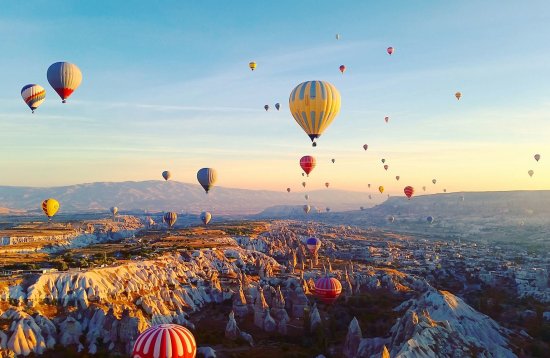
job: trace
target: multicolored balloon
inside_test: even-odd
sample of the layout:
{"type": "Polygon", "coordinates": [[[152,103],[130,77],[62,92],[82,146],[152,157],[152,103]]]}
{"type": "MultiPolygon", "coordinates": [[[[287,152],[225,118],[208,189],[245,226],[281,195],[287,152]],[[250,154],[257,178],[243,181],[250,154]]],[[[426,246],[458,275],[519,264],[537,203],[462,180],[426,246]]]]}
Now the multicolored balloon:
{"type": "Polygon", "coordinates": [[[303,183],[302,181],[302,185],[305,189],[306,185],[306,182],[304,181],[303,183]]]}
{"type": "Polygon", "coordinates": [[[48,218],[48,220],[52,220],[50,219],[56,214],[59,209],[60,205],[58,201],[56,199],[51,198],[44,200],[42,203],[42,209],[48,218]]]}
{"type": "Polygon", "coordinates": [[[290,193],[291,192],[291,188],[289,188],[291,187],[287,188],[287,192],[290,193]]]}
{"type": "Polygon", "coordinates": [[[166,180],[164,181],[168,181],[169,180],[171,176],[171,172],[169,171],[163,171],[162,173],[162,177],[166,180]]]}
{"type": "Polygon", "coordinates": [[[82,74],[79,68],[74,64],[66,62],[56,62],[49,67],[47,71],[47,78],[49,83],[61,98],[63,103],[65,103],[67,98],[78,88],[82,80],[82,74]]]}
{"type": "Polygon", "coordinates": [[[428,216],[427,218],[427,222],[430,224],[432,224],[434,220],[433,216],[428,216]]]}
{"type": "Polygon", "coordinates": [[[389,167],[388,165],[384,165],[384,169],[387,171],[389,167]]]}
{"type": "Polygon", "coordinates": [[[24,86],[21,91],[21,95],[23,99],[30,109],[31,109],[32,113],[44,102],[46,95],[46,91],[42,86],[35,84],[29,84],[24,86]]]}
{"type": "Polygon", "coordinates": [[[432,183],[435,184],[436,184],[437,180],[436,179],[432,179],[432,183]]]}
{"type": "Polygon", "coordinates": [[[389,122],[389,118],[387,115],[384,119],[387,124],[389,122]]]}
{"type": "Polygon", "coordinates": [[[307,155],[308,156],[303,156],[300,160],[300,166],[307,176],[309,176],[309,173],[315,168],[316,164],[316,160],[314,157],[307,155]]]}
{"type": "Polygon", "coordinates": [[[322,244],[320,239],[313,237],[311,237],[307,239],[306,244],[307,247],[309,252],[313,255],[316,255],[318,251],[322,244]]]}
{"type": "Polygon", "coordinates": [[[340,34],[336,34],[336,40],[339,40],[340,38],[340,34]]]}
{"type": "Polygon", "coordinates": [[[386,159],[381,159],[381,162],[384,163],[386,162],[386,159]]]}
{"type": "Polygon", "coordinates": [[[379,186],[379,188],[378,189],[380,193],[383,193],[384,191],[384,187],[383,186],[379,186]]]}
{"type": "Polygon", "coordinates": [[[295,120],[299,124],[309,137],[315,146],[315,141],[333,121],[340,111],[341,103],[340,95],[337,89],[331,83],[324,81],[308,81],[300,84],[294,88],[289,97],[289,108],[295,120]]]}
{"type": "Polygon", "coordinates": [[[346,69],[345,65],[341,65],[340,64],[339,69],[342,74],[344,73],[346,69]]]}
{"type": "Polygon", "coordinates": [[[198,181],[204,189],[208,195],[209,191],[214,185],[217,179],[217,173],[215,169],[211,168],[201,168],[197,173],[197,177],[198,181]]]}
{"type": "Polygon", "coordinates": [[[307,214],[310,212],[311,208],[309,205],[304,205],[303,207],[303,211],[307,214]]]}
{"type": "Polygon", "coordinates": [[[138,337],[133,347],[131,358],[196,358],[197,346],[193,334],[186,328],[182,326],[174,324],[162,324],[160,325],[151,327],[142,332],[138,337]]]}
{"type": "Polygon", "coordinates": [[[177,213],[175,212],[168,212],[164,214],[163,218],[164,222],[168,225],[169,229],[170,227],[171,229],[177,220],[177,213]]]}
{"type": "Polygon", "coordinates": [[[110,212],[111,212],[113,216],[116,216],[118,212],[118,208],[114,206],[110,208],[110,212]]]}
{"type": "Polygon", "coordinates": [[[410,199],[414,194],[414,188],[411,186],[407,186],[404,188],[404,192],[408,199],[410,200],[410,199]]]}
{"type": "Polygon", "coordinates": [[[319,298],[323,302],[326,304],[333,304],[340,295],[342,290],[342,286],[339,280],[335,278],[326,276],[318,279],[315,283],[315,296],[319,298]]]}
{"type": "Polygon", "coordinates": [[[387,49],[387,53],[391,56],[393,54],[394,50],[394,48],[392,47],[388,47],[387,49]]]}
{"type": "Polygon", "coordinates": [[[253,61],[249,63],[249,68],[253,71],[255,70],[257,66],[256,62],[253,61]]]}
{"type": "Polygon", "coordinates": [[[265,112],[266,111],[270,110],[269,109],[269,105],[265,104],[267,105],[264,105],[265,112]]]}
{"type": "Polygon", "coordinates": [[[276,103],[275,106],[276,110],[279,111],[280,109],[280,103],[276,103]]]}
{"type": "Polygon", "coordinates": [[[368,145],[366,144],[365,145],[364,143],[363,148],[365,151],[368,149],[368,145]]]}
{"type": "Polygon", "coordinates": [[[395,221],[395,217],[393,216],[389,216],[388,219],[389,222],[392,223],[395,221]]]}
{"type": "Polygon", "coordinates": [[[328,188],[330,184],[329,182],[325,182],[325,187],[328,188]]]}
{"type": "Polygon", "coordinates": [[[211,213],[207,211],[203,211],[200,215],[200,218],[204,225],[206,225],[211,221],[212,217],[211,213]]]}
{"type": "Polygon", "coordinates": [[[461,92],[457,92],[456,91],[455,96],[457,99],[457,100],[461,100],[460,99],[462,95],[461,92]]]}

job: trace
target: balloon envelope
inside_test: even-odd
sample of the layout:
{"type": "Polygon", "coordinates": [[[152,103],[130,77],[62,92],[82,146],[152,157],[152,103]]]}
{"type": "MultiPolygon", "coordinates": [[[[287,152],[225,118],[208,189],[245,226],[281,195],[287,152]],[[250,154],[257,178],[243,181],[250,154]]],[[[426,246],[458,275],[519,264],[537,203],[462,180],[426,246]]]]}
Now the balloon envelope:
{"type": "Polygon", "coordinates": [[[335,159],[333,157],[332,162],[333,163],[335,163],[335,159]]]}
{"type": "Polygon", "coordinates": [[[319,249],[321,246],[321,240],[317,238],[313,237],[307,238],[306,245],[311,254],[316,254],[319,249]]]}
{"type": "Polygon", "coordinates": [[[541,154],[536,154],[535,153],[534,158],[537,162],[539,161],[541,156],[539,155],[541,154]]]}
{"type": "Polygon", "coordinates": [[[432,179],[432,183],[435,184],[436,184],[437,180],[436,179],[432,179]]]}
{"type": "Polygon", "coordinates": [[[264,108],[267,112],[269,109],[269,105],[265,105],[264,108]]]}
{"type": "Polygon", "coordinates": [[[340,295],[342,290],[342,286],[339,280],[335,278],[329,277],[323,277],[318,279],[315,283],[315,295],[323,302],[327,304],[332,304],[340,295]]]}
{"type": "Polygon", "coordinates": [[[384,119],[387,124],[389,122],[389,118],[387,115],[384,119]]]}
{"type": "Polygon", "coordinates": [[[528,173],[531,178],[534,174],[534,171],[533,170],[529,170],[528,173]]]}
{"type": "Polygon", "coordinates": [[[300,166],[307,176],[309,176],[309,173],[315,168],[316,164],[316,159],[313,157],[308,155],[302,157],[299,162],[300,166]]]}
{"type": "Polygon", "coordinates": [[[217,173],[215,169],[211,168],[201,168],[197,173],[197,179],[208,195],[209,190],[213,187],[217,179],[217,173]]]}
{"type": "Polygon", "coordinates": [[[379,186],[379,188],[378,189],[380,193],[383,193],[384,191],[384,187],[383,186],[379,186]]]}
{"type": "Polygon", "coordinates": [[[131,357],[148,358],[195,358],[197,349],[195,339],[192,333],[186,328],[182,326],[174,324],[163,324],[151,327],[142,332],[138,337],[134,344],[131,357]]]}
{"type": "Polygon", "coordinates": [[[166,212],[163,217],[164,221],[169,227],[170,228],[174,225],[177,220],[177,213],[175,212],[166,212]]]}
{"type": "Polygon", "coordinates": [[[257,66],[256,62],[253,61],[249,63],[249,68],[253,71],[255,70],[257,66]]]}
{"type": "Polygon", "coordinates": [[[116,207],[112,207],[111,206],[110,211],[113,215],[116,215],[118,212],[118,208],[116,207]]]}
{"type": "Polygon", "coordinates": [[[393,216],[389,216],[388,219],[389,222],[392,223],[395,221],[395,217],[393,216]]]}
{"type": "Polygon", "coordinates": [[[204,211],[200,214],[200,218],[204,225],[207,225],[211,220],[212,216],[210,212],[204,211]]]}
{"type": "Polygon", "coordinates": [[[51,198],[44,200],[42,203],[42,209],[46,215],[49,219],[54,216],[57,212],[60,206],[59,202],[56,199],[51,198]]]}
{"type": "Polygon", "coordinates": [[[34,114],[34,110],[38,108],[44,101],[46,96],[46,91],[42,86],[35,84],[29,84],[24,86],[21,91],[21,95],[23,99],[28,106],[34,114]]]}
{"type": "Polygon", "coordinates": [[[162,176],[166,181],[170,179],[171,175],[171,172],[167,171],[163,171],[162,174],[162,176]]]}
{"type": "Polygon", "coordinates": [[[457,100],[461,100],[460,99],[462,95],[461,92],[457,92],[456,91],[455,96],[457,99],[457,100]]]}
{"type": "Polygon", "coordinates": [[[427,220],[430,224],[433,223],[434,219],[433,216],[429,216],[428,215],[427,220]]]}
{"type": "Polygon", "coordinates": [[[294,118],[310,138],[312,142],[321,135],[324,131],[332,122],[339,113],[341,104],[340,95],[337,89],[331,83],[324,81],[308,81],[300,84],[294,88],[289,97],[289,108],[294,118]]]}
{"type": "Polygon", "coordinates": [[[400,178],[400,177],[401,176],[397,176],[395,177],[398,182],[400,178]]]}
{"type": "Polygon", "coordinates": [[[279,110],[280,110],[280,104],[278,103],[276,103],[275,106],[276,109],[279,110]]]}
{"type": "Polygon", "coordinates": [[[404,188],[404,192],[408,199],[409,199],[413,196],[414,192],[414,188],[411,186],[407,186],[404,188]]]}
{"type": "Polygon", "coordinates": [[[339,69],[342,74],[344,73],[346,69],[345,65],[341,65],[340,64],[339,69]]]}
{"type": "Polygon", "coordinates": [[[387,171],[389,167],[388,165],[384,165],[384,169],[387,171]]]}
{"type": "Polygon", "coordinates": [[[387,49],[387,53],[390,55],[392,55],[394,51],[394,48],[392,47],[388,47],[387,49]]]}
{"type": "Polygon", "coordinates": [[[305,205],[304,204],[303,209],[306,214],[310,212],[311,208],[309,205],[305,205]]]}
{"type": "Polygon", "coordinates": [[[291,188],[287,188],[287,192],[290,192],[291,190],[291,188]]]}
{"type": "Polygon", "coordinates": [[[61,98],[63,102],[78,88],[82,80],[82,74],[79,68],[74,64],[66,62],[56,62],[49,67],[47,71],[47,77],[48,81],[52,87],[58,94],[61,98]]]}
{"type": "Polygon", "coordinates": [[[368,149],[368,145],[366,144],[365,145],[364,143],[363,148],[365,151],[368,149]]]}
{"type": "Polygon", "coordinates": [[[327,182],[325,184],[326,188],[328,188],[330,184],[331,183],[327,182]]]}

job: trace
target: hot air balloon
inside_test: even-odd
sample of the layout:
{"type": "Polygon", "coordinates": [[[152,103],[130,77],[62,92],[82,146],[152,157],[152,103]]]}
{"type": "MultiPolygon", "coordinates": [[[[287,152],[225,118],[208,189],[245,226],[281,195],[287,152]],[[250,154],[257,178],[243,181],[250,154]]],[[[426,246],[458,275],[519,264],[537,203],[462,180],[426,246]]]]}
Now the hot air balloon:
{"type": "Polygon", "coordinates": [[[461,196],[461,201],[464,201],[465,199],[465,197],[463,196],[461,196]]]}
{"type": "Polygon", "coordinates": [[[331,183],[327,182],[325,184],[326,188],[328,188],[330,184],[331,183]]]}
{"type": "Polygon", "coordinates": [[[201,168],[197,173],[197,178],[199,182],[204,189],[207,194],[208,194],[209,190],[212,188],[215,183],[217,179],[217,173],[215,169],[211,168],[201,168]]]}
{"type": "Polygon", "coordinates": [[[309,252],[313,255],[316,255],[318,251],[321,246],[321,240],[317,238],[313,237],[311,237],[307,239],[306,244],[307,247],[309,252]]]}
{"type": "Polygon", "coordinates": [[[392,223],[395,221],[395,217],[393,216],[389,216],[388,219],[389,222],[392,223]]]}
{"type": "Polygon", "coordinates": [[[52,217],[56,214],[60,206],[59,202],[52,198],[51,198],[44,200],[42,203],[42,209],[48,218],[49,222],[50,221],[52,217]]]}
{"type": "Polygon", "coordinates": [[[378,189],[380,193],[383,193],[384,191],[384,187],[383,186],[379,186],[379,188],[378,189]]]}
{"type": "Polygon", "coordinates": [[[257,66],[256,62],[253,61],[249,63],[249,68],[253,71],[255,70],[257,66]]]}
{"type": "Polygon", "coordinates": [[[211,220],[212,216],[210,212],[204,211],[200,214],[200,218],[204,225],[207,225],[211,220]]]}
{"type": "Polygon", "coordinates": [[[287,188],[287,192],[289,192],[290,194],[291,188],[287,188]]]}
{"type": "Polygon", "coordinates": [[[388,165],[384,165],[384,169],[387,171],[389,167],[388,165]]]}
{"type": "Polygon", "coordinates": [[[309,195],[308,194],[304,194],[306,195],[304,196],[307,201],[309,199],[309,195]]]}
{"type": "Polygon", "coordinates": [[[279,112],[280,108],[280,103],[276,103],[275,106],[276,110],[278,110],[279,112]]]}
{"type": "Polygon", "coordinates": [[[461,100],[460,99],[462,95],[461,92],[457,92],[456,91],[455,96],[457,99],[457,100],[461,100]]]}
{"type": "Polygon", "coordinates": [[[316,161],[314,157],[308,155],[302,157],[299,162],[300,166],[307,176],[309,176],[309,173],[314,169],[316,165],[316,161]]]}
{"type": "Polygon", "coordinates": [[[388,47],[387,49],[387,53],[391,56],[393,54],[394,50],[394,48],[392,47],[388,47]]]}
{"type": "Polygon", "coordinates": [[[305,175],[305,173],[302,173],[303,178],[305,175]]]}
{"type": "Polygon", "coordinates": [[[112,213],[113,217],[117,215],[118,212],[118,208],[114,206],[110,208],[110,212],[112,213]]]}
{"type": "Polygon", "coordinates": [[[342,74],[344,73],[346,69],[345,65],[341,65],[340,64],[339,69],[342,74]]]}
{"type": "Polygon", "coordinates": [[[264,105],[265,112],[266,111],[270,110],[269,109],[269,105],[265,104],[267,105],[264,105]]]}
{"type": "Polygon", "coordinates": [[[447,189],[443,189],[443,192],[446,193],[447,191],[447,189]]]}
{"type": "Polygon", "coordinates": [[[163,171],[162,173],[162,177],[166,180],[164,181],[168,181],[169,180],[171,176],[171,172],[169,171],[163,171]]]}
{"type": "Polygon", "coordinates": [[[389,118],[387,115],[384,119],[387,124],[389,122],[389,118]]]}
{"type": "Polygon", "coordinates": [[[289,103],[290,110],[294,118],[310,138],[312,142],[321,135],[339,113],[341,104],[339,91],[333,85],[325,81],[309,81],[298,84],[290,94],[289,103]]]}
{"type": "Polygon", "coordinates": [[[436,184],[437,180],[436,179],[432,179],[432,183],[435,184],[436,184]]]}
{"type": "Polygon", "coordinates": [[[372,197],[369,193],[369,196],[368,196],[371,201],[372,199],[372,197]]]}
{"type": "Polygon", "coordinates": [[[340,38],[340,34],[336,34],[336,40],[339,40],[340,38]]]}
{"type": "Polygon", "coordinates": [[[371,184],[369,182],[368,187],[369,188],[371,188],[371,184]]]}
{"type": "Polygon", "coordinates": [[[82,80],[82,74],[80,70],[76,65],[66,62],[56,62],[49,67],[47,71],[47,78],[49,83],[61,98],[63,103],[65,103],[67,98],[78,88],[82,80]]]}
{"type": "Polygon", "coordinates": [[[368,145],[366,144],[365,145],[364,143],[363,148],[365,151],[368,149],[368,145]]]}
{"type": "Polygon", "coordinates": [[[529,170],[528,173],[531,178],[534,174],[534,171],[533,170],[529,170]]]}
{"type": "Polygon", "coordinates": [[[32,113],[44,102],[46,95],[46,91],[42,86],[35,84],[29,84],[24,86],[21,91],[21,95],[23,99],[30,109],[31,109],[32,113]]]}
{"type": "Polygon", "coordinates": [[[177,220],[177,213],[175,212],[166,212],[163,217],[163,221],[167,224],[169,228],[172,228],[175,223],[177,220]]]}
{"type": "Polygon", "coordinates": [[[360,206],[360,210],[363,211],[364,211],[365,208],[362,206],[360,206]]]}
{"type": "Polygon", "coordinates": [[[326,211],[327,213],[330,212],[331,209],[328,207],[326,207],[326,211]]]}
{"type": "Polygon", "coordinates": [[[310,212],[311,208],[309,205],[304,205],[303,208],[304,212],[307,214],[310,212]]]}
{"type": "Polygon", "coordinates": [[[385,159],[381,159],[381,162],[384,163],[385,163],[386,160],[385,159]]]}
{"type": "Polygon", "coordinates": [[[413,196],[414,192],[414,188],[411,186],[407,186],[404,188],[404,192],[408,199],[411,200],[409,199],[413,196]]]}
{"type": "Polygon", "coordinates": [[[397,176],[395,177],[398,182],[400,178],[400,177],[401,176],[397,176]]]}
{"type": "Polygon", "coordinates": [[[331,160],[333,164],[334,162],[335,164],[335,159],[334,158],[331,160]]]}
{"type": "Polygon", "coordinates": [[[182,326],[174,324],[163,324],[151,327],[142,332],[138,337],[133,347],[131,358],[195,358],[197,347],[193,334],[186,328],[182,326]]]}
{"type": "Polygon", "coordinates": [[[535,153],[534,158],[537,162],[539,161],[541,156],[539,155],[541,154],[536,154],[535,153]]]}
{"type": "Polygon", "coordinates": [[[326,276],[318,279],[315,283],[315,294],[320,300],[326,304],[332,304],[340,295],[342,290],[342,286],[340,282],[335,278],[326,276]]]}
{"type": "Polygon", "coordinates": [[[423,191],[426,191],[426,186],[424,186],[422,187],[423,191]]]}
{"type": "Polygon", "coordinates": [[[431,224],[432,224],[434,220],[433,216],[428,216],[427,219],[428,223],[431,224]]]}
{"type": "Polygon", "coordinates": [[[304,181],[303,183],[302,181],[302,185],[305,189],[306,185],[306,182],[304,181]]]}

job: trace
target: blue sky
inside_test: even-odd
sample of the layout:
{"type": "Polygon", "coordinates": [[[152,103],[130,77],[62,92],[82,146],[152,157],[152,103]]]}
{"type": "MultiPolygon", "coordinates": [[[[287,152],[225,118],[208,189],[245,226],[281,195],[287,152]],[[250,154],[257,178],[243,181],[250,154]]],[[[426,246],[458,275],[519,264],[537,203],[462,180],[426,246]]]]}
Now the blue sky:
{"type": "Polygon", "coordinates": [[[430,191],[537,189],[550,189],[550,125],[550,27],[550,2],[530,1],[528,5],[515,1],[383,1],[279,1],[275,2],[223,1],[89,1],[37,1],[4,3],[0,18],[1,70],[0,101],[1,185],[61,185],[85,182],[160,179],[161,170],[170,169],[176,181],[195,182],[195,171],[204,166],[217,167],[222,186],[283,190],[288,186],[298,189],[302,179],[297,162],[303,154],[315,155],[319,162],[310,179],[310,188],[321,188],[327,180],[335,188],[367,191],[367,183],[387,186],[389,193],[400,193],[404,185],[426,186],[434,176],[441,182],[430,191]],[[334,83],[342,95],[342,111],[314,149],[288,111],[288,94],[300,82],[316,78],[334,83]],[[77,64],[83,72],[83,83],[64,106],[46,81],[47,66],[59,60],[77,64]],[[48,90],[46,102],[32,115],[19,96],[21,86],[38,82],[48,90]],[[264,112],[263,105],[281,102],[281,111],[264,112]],[[387,158],[391,170],[384,172],[379,159],[387,158]],[[259,65],[253,73],[247,65],[253,59],[259,65]],[[396,49],[391,58],[384,50],[390,45],[396,49]],[[543,156],[539,164],[531,157],[538,152],[543,156]],[[348,68],[343,76],[337,69],[342,63],[348,68]],[[460,102],[453,97],[456,91],[464,93],[460,102]],[[536,170],[533,179],[527,176],[528,169],[536,170]],[[370,144],[367,153],[361,149],[364,143],[370,144]],[[390,115],[389,125],[382,119],[390,115]]]}

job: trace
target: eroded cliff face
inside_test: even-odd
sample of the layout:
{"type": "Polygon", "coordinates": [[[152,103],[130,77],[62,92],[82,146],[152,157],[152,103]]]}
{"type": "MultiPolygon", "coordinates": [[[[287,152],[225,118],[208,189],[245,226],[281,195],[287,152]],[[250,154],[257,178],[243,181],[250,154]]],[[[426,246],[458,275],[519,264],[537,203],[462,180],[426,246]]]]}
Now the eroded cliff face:
{"type": "MultiPolygon", "coordinates": [[[[177,323],[193,328],[189,314],[200,311],[206,304],[232,300],[233,310],[224,334],[232,339],[241,338],[251,346],[255,343],[251,334],[239,330],[235,317],[249,317],[257,329],[267,333],[286,335],[290,319],[301,320],[306,310],[310,312],[310,330],[322,325],[323,315],[313,304],[314,279],[324,275],[323,266],[307,267],[308,254],[302,250],[306,235],[297,234],[284,222],[269,228],[270,233],[253,238],[220,236],[208,240],[221,245],[216,249],[187,250],[164,255],[152,260],[128,261],[115,267],[98,268],[80,272],[59,272],[39,275],[33,282],[0,288],[0,348],[4,355],[10,352],[23,355],[43,352],[58,343],[92,353],[102,349],[128,354],[138,334],[151,325],[163,323],[177,323]],[[281,266],[273,257],[286,264],[281,266]]],[[[386,337],[363,338],[358,320],[351,321],[347,336],[336,349],[349,357],[371,357],[389,353],[391,357],[468,357],[472,352],[487,357],[514,357],[507,345],[507,332],[494,321],[474,310],[460,299],[448,292],[438,291],[421,278],[390,269],[349,262],[332,269],[332,275],[342,282],[344,289],[343,296],[350,297],[356,294],[381,290],[403,298],[402,304],[394,308],[401,316],[395,323],[386,337]]],[[[328,270],[333,265],[324,258],[323,263],[328,270]]],[[[329,243],[327,249],[338,249],[329,243]]]]}

